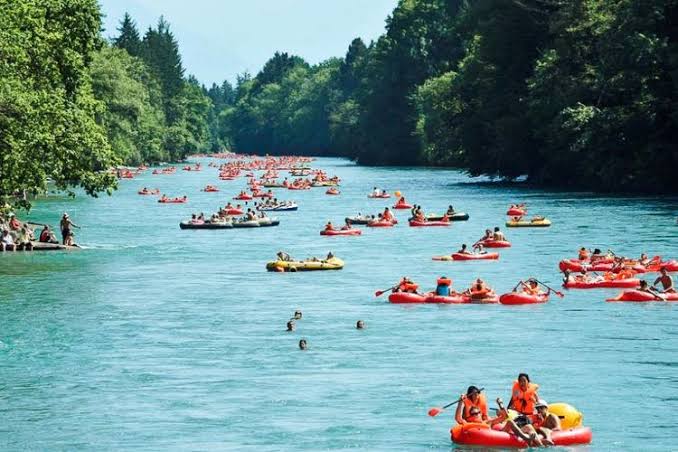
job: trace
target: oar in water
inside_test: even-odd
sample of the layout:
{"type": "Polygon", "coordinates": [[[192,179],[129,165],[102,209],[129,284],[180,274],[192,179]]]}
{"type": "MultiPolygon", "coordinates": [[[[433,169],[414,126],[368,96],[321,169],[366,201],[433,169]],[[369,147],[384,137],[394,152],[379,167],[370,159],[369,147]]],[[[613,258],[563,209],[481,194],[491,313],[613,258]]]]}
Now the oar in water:
{"type": "MultiPolygon", "coordinates": [[[[444,411],[448,408],[459,403],[463,400],[463,396],[461,397],[455,401],[443,406],[444,407],[433,407],[429,409],[428,414],[429,416],[434,417],[444,411]]],[[[483,388],[479,389],[479,393],[483,391],[485,389],[483,388]]]]}
{"type": "Polygon", "coordinates": [[[553,292],[558,296],[561,298],[565,297],[563,296],[565,295],[561,292],[554,289],[540,281],[535,279],[536,282],[540,284],[547,289],[553,292]]]}
{"type": "Polygon", "coordinates": [[[379,290],[375,292],[375,297],[378,297],[387,292],[393,290],[398,287],[399,284],[396,285],[390,288],[382,290],[379,290]]]}

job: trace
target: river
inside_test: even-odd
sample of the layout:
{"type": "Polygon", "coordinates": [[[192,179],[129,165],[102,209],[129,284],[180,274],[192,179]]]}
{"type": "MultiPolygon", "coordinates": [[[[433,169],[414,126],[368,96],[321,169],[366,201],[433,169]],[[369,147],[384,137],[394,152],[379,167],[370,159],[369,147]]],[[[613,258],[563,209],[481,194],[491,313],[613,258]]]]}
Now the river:
{"type": "Polygon", "coordinates": [[[486,389],[489,400],[509,398],[510,385],[519,372],[528,372],[547,402],[568,402],[584,413],[584,423],[593,429],[593,444],[579,450],[674,450],[678,429],[672,422],[678,396],[678,305],[603,302],[619,290],[570,291],[544,305],[511,307],[500,305],[392,305],[373,294],[407,275],[428,289],[443,274],[453,278],[455,288],[466,287],[478,275],[503,294],[522,278],[536,276],[555,287],[561,283],[556,263],[586,245],[636,257],[641,251],[678,259],[677,199],[673,198],[607,196],[477,183],[453,170],[360,167],[341,159],[320,159],[313,164],[342,177],[341,196],[326,196],[322,188],[299,192],[276,190],[280,198],[298,200],[299,212],[279,213],[280,227],[216,231],[182,231],[177,223],[194,212],[212,212],[244,187],[244,179],[221,183],[214,168],[165,176],[146,174],[122,184],[112,197],[55,197],[37,202],[29,217],[32,221],[56,223],[65,210],[81,228],[75,237],[87,248],[76,252],[0,254],[0,409],[2,416],[0,447],[4,450],[314,450],[329,449],[394,450],[455,449],[448,436],[454,412],[428,418],[427,408],[453,401],[470,383],[486,389]],[[361,237],[321,237],[318,233],[328,218],[337,223],[357,211],[375,213],[390,203],[365,198],[374,185],[402,193],[429,211],[441,211],[449,204],[470,214],[470,220],[445,228],[406,228],[407,212],[396,212],[401,224],[392,229],[365,230],[361,237]],[[455,251],[461,243],[472,243],[489,227],[503,225],[508,204],[527,201],[531,213],[547,215],[553,222],[552,228],[506,231],[513,244],[497,262],[433,262],[430,257],[455,251]],[[347,262],[342,272],[268,273],[263,266],[280,249],[300,258],[332,252],[347,262]],[[163,205],[136,193],[142,186],[157,187],[170,196],[188,195],[187,205],[163,205]],[[295,332],[287,333],[284,326],[296,309],[304,312],[295,332]],[[207,182],[221,186],[222,193],[199,192],[207,182]],[[304,337],[310,348],[301,352],[296,345],[304,337]],[[358,318],[366,322],[366,330],[355,330],[358,318]]]}

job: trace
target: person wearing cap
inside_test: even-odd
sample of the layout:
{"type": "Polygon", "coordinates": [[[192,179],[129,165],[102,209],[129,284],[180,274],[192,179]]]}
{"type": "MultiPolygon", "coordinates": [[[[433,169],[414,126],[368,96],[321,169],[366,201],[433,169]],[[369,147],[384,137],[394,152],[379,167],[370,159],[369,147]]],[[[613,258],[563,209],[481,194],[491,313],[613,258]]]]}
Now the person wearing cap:
{"type": "Polygon", "coordinates": [[[551,435],[553,431],[557,431],[561,429],[561,425],[559,417],[557,415],[548,412],[548,405],[546,401],[540,398],[535,405],[536,414],[531,417],[533,425],[537,433],[544,437],[543,442],[546,445],[554,445],[551,435]]]}
{"type": "MultiPolygon", "coordinates": [[[[457,423],[462,425],[473,421],[472,419],[471,411],[480,410],[480,420],[485,421],[488,419],[488,412],[486,398],[476,386],[472,385],[468,387],[466,394],[462,394],[455,413],[455,419],[457,423]]],[[[477,416],[472,418],[477,419],[477,416]]]]}
{"type": "Polygon", "coordinates": [[[73,228],[80,228],[70,220],[68,213],[64,213],[60,222],[60,226],[62,237],[62,244],[66,245],[69,238],[72,234],[71,230],[72,226],[73,228]]]}

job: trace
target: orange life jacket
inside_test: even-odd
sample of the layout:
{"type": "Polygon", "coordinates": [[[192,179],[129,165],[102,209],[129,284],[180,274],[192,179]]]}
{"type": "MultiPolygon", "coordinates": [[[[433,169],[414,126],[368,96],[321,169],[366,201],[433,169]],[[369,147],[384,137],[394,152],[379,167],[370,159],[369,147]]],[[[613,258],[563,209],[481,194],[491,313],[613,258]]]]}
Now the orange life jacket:
{"type": "Polygon", "coordinates": [[[439,285],[450,286],[452,285],[452,280],[448,278],[438,278],[437,280],[437,284],[439,285]]]}
{"type": "Polygon", "coordinates": [[[392,221],[393,219],[393,217],[390,211],[385,211],[382,215],[382,219],[389,221],[392,221]]]}
{"type": "Polygon", "coordinates": [[[470,398],[466,397],[462,400],[464,406],[462,414],[462,418],[470,422],[474,422],[476,421],[471,421],[471,417],[469,413],[471,408],[475,406],[480,410],[483,418],[487,418],[488,412],[486,399],[484,394],[480,393],[477,398],[475,404],[470,398]]]}
{"type": "Polygon", "coordinates": [[[516,380],[513,385],[512,392],[512,408],[521,413],[522,414],[530,415],[534,413],[534,406],[537,399],[537,392],[539,387],[537,384],[529,383],[526,391],[523,391],[520,387],[518,380],[516,380]]]}
{"type": "Polygon", "coordinates": [[[401,281],[400,286],[399,284],[399,289],[404,292],[416,292],[419,286],[416,284],[411,282],[401,281]]]}

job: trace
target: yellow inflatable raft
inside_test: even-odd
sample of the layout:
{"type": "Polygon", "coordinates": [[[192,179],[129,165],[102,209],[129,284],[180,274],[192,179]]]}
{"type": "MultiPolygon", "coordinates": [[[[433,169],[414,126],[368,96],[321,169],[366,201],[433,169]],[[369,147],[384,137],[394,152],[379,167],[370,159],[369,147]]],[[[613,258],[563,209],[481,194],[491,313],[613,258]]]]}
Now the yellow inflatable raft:
{"type": "Polygon", "coordinates": [[[344,266],[344,261],[333,256],[332,258],[324,260],[292,261],[282,261],[280,260],[266,263],[266,269],[269,271],[284,272],[309,271],[332,270],[341,270],[344,266]]]}
{"type": "Polygon", "coordinates": [[[512,219],[506,222],[506,227],[547,227],[551,226],[551,221],[546,218],[538,217],[539,218],[534,218],[530,220],[512,219]]]}

